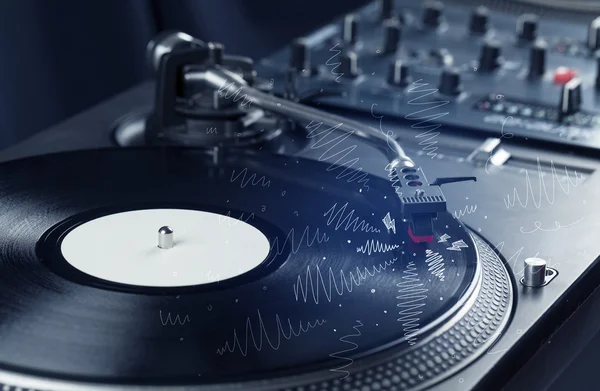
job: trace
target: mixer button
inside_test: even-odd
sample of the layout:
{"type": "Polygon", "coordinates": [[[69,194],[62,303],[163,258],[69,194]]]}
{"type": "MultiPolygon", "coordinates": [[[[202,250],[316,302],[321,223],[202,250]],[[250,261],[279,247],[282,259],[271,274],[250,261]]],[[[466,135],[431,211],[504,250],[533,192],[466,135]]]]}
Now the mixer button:
{"type": "Polygon", "coordinates": [[[537,38],[537,34],[538,16],[533,14],[522,14],[517,20],[517,36],[520,40],[527,41],[533,41],[537,38]]]}
{"type": "Polygon", "coordinates": [[[399,21],[395,19],[388,19],[383,24],[384,29],[384,33],[383,54],[395,53],[401,40],[402,27],[399,21]]]}
{"type": "Polygon", "coordinates": [[[562,117],[573,114],[579,111],[581,107],[582,101],[582,84],[581,79],[575,77],[565,84],[562,89],[560,103],[559,107],[559,111],[562,117]]]}
{"type": "Polygon", "coordinates": [[[497,68],[501,65],[502,58],[501,57],[501,46],[499,42],[495,41],[486,41],[482,47],[480,56],[479,61],[479,70],[486,72],[495,70],[497,68]]]}
{"type": "Polygon", "coordinates": [[[344,78],[354,78],[359,75],[358,60],[358,56],[356,52],[351,51],[341,54],[340,59],[340,71],[344,78]]]}
{"type": "Polygon", "coordinates": [[[590,50],[593,51],[600,49],[600,17],[595,18],[590,24],[588,34],[587,45],[590,50]]]}
{"type": "Polygon", "coordinates": [[[347,44],[352,45],[356,44],[358,37],[358,22],[357,18],[353,15],[347,15],[344,19],[342,27],[342,38],[343,42],[347,44]]]}
{"type": "Polygon", "coordinates": [[[410,69],[408,65],[403,61],[397,58],[393,63],[390,64],[389,68],[387,81],[390,85],[403,87],[409,84],[411,79],[410,74],[410,69]]]}
{"type": "Polygon", "coordinates": [[[480,6],[475,9],[471,15],[470,23],[469,26],[469,30],[472,35],[482,35],[486,33],[488,29],[489,16],[489,12],[486,7],[480,6]]]}
{"type": "Polygon", "coordinates": [[[310,69],[310,50],[306,42],[302,39],[298,39],[293,42],[291,46],[290,59],[290,67],[294,69],[299,72],[310,69]]]}
{"type": "Polygon", "coordinates": [[[567,83],[577,76],[577,74],[575,70],[565,67],[562,66],[555,69],[553,80],[555,84],[563,85],[567,83]]]}
{"type": "Polygon", "coordinates": [[[443,70],[440,79],[439,92],[444,95],[455,96],[461,93],[460,75],[460,71],[456,68],[450,68],[450,67],[443,70]]]}
{"type": "Polygon", "coordinates": [[[380,18],[383,22],[384,21],[393,17],[394,15],[394,0],[381,0],[380,5],[380,18]]]}
{"type": "Polygon", "coordinates": [[[429,1],[425,4],[424,9],[423,18],[422,22],[425,27],[434,28],[438,27],[441,23],[443,14],[444,7],[442,3],[438,1],[429,1]]]}
{"type": "Polygon", "coordinates": [[[529,76],[532,78],[540,77],[545,73],[546,67],[546,62],[547,46],[546,42],[541,40],[537,40],[532,46],[530,50],[529,65],[529,76]]]}

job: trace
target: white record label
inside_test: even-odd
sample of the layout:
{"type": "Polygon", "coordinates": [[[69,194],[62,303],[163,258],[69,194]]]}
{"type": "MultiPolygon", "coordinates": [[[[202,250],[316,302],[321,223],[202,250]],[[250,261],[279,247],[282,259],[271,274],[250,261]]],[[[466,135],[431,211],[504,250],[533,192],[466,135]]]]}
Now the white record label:
{"type": "Polygon", "coordinates": [[[82,224],[67,234],[61,244],[62,255],[69,264],[88,275],[114,282],[132,285],[152,287],[176,287],[206,284],[235,277],[251,270],[263,262],[269,254],[270,246],[267,237],[254,226],[232,217],[209,212],[178,209],[149,209],[118,213],[101,217],[82,224]],[[164,226],[169,226],[173,231],[174,246],[168,249],[158,248],[158,230],[164,226]]]}

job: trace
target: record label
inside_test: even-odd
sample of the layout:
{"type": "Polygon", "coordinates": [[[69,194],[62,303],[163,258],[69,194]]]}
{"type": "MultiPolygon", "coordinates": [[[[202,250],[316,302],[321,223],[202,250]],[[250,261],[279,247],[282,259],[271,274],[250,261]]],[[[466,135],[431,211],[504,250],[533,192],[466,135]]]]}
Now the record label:
{"type": "Polygon", "coordinates": [[[82,272],[104,280],[131,285],[161,287],[175,287],[207,284],[241,275],[258,266],[267,258],[270,248],[268,239],[260,230],[245,222],[226,215],[202,211],[177,209],[147,209],[112,214],[94,219],[78,226],[65,235],[61,245],[61,252],[67,262],[82,272]],[[164,226],[172,228],[173,247],[169,248],[159,248],[159,229],[164,226]]]}

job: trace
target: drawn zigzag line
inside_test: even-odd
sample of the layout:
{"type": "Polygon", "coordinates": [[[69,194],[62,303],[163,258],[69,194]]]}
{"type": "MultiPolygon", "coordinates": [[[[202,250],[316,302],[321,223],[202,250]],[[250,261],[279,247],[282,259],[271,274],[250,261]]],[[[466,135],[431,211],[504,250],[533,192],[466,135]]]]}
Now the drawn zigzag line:
{"type": "Polygon", "coordinates": [[[180,316],[176,315],[174,319],[172,319],[171,312],[167,313],[167,317],[163,321],[162,312],[163,311],[159,311],[159,314],[162,325],[165,326],[168,324],[175,325],[180,324],[178,325],[183,325],[187,323],[191,323],[188,315],[185,316],[183,320],[181,320],[180,316]]]}
{"type": "Polygon", "coordinates": [[[446,105],[450,102],[438,100],[434,101],[427,100],[421,101],[429,96],[436,96],[438,89],[433,88],[419,90],[423,87],[428,86],[428,83],[422,83],[420,79],[413,82],[413,86],[408,89],[407,93],[421,93],[423,94],[408,101],[407,105],[427,105],[431,106],[405,116],[405,120],[419,121],[410,126],[414,129],[424,129],[425,131],[415,136],[415,138],[422,139],[418,144],[423,147],[423,151],[427,153],[432,159],[436,157],[438,148],[434,139],[441,133],[435,131],[442,125],[439,123],[432,123],[430,122],[438,120],[448,114],[448,112],[431,113],[431,111],[446,105]]]}
{"type": "Polygon", "coordinates": [[[229,84],[225,83],[218,89],[218,93],[222,94],[225,90],[224,98],[228,99],[232,98],[233,102],[237,102],[241,99],[243,100],[241,104],[243,106],[250,106],[252,101],[247,94],[243,94],[243,87],[239,87],[237,90],[233,90],[234,81],[229,84]]]}
{"type": "Polygon", "coordinates": [[[341,65],[341,61],[334,63],[330,62],[333,60],[341,53],[341,49],[335,49],[340,45],[336,43],[333,47],[328,50],[331,52],[336,52],[324,63],[328,66],[332,66],[331,73],[336,77],[335,81],[339,83],[339,79],[343,76],[343,73],[336,72],[336,69],[341,65]]]}
{"type": "Polygon", "coordinates": [[[344,230],[346,231],[351,228],[354,233],[358,230],[365,232],[371,232],[380,233],[379,229],[373,227],[363,219],[358,216],[354,217],[355,209],[353,209],[346,214],[346,209],[348,206],[348,201],[336,211],[337,203],[336,203],[322,216],[327,217],[327,226],[329,226],[337,219],[335,226],[336,231],[344,225],[344,230]]]}
{"type": "Polygon", "coordinates": [[[477,205],[466,205],[464,209],[460,210],[454,212],[453,215],[456,219],[460,219],[460,218],[465,216],[466,215],[474,213],[477,209],[477,205]]]}
{"type": "Polygon", "coordinates": [[[422,313],[421,307],[425,306],[424,301],[427,297],[426,293],[428,289],[424,288],[418,277],[414,263],[410,261],[403,273],[402,281],[396,285],[399,289],[397,298],[400,302],[396,305],[402,310],[398,312],[400,316],[397,320],[402,323],[405,338],[407,339],[408,344],[412,346],[416,343],[416,335],[420,329],[419,323],[420,319],[419,317],[422,313]]]}
{"type": "Polygon", "coordinates": [[[322,319],[318,319],[313,322],[308,322],[304,325],[300,320],[296,329],[292,324],[292,320],[288,318],[283,324],[278,314],[275,315],[277,334],[276,338],[270,338],[267,330],[259,310],[257,309],[259,330],[255,334],[250,317],[246,318],[245,331],[243,346],[237,333],[237,328],[233,332],[233,339],[231,344],[227,340],[222,348],[217,349],[217,354],[222,355],[227,352],[232,353],[237,349],[245,357],[248,353],[249,344],[251,341],[257,351],[262,351],[264,341],[274,350],[279,350],[282,340],[282,336],[285,340],[289,340],[293,337],[297,337],[315,327],[323,325],[326,321],[322,319]]]}
{"type": "Polygon", "coordinates": [[[362,167],[356,168],[352,167],[359,162],[359,158],[353,158],[346,161],[342,161],[357,148],[356,144],[345,148],[337,152],[332,152],[336,147],[354,134],[354,132],[339,132],[337,129],[344,125],[341,123],[321,131],[318,131],[324,122],[318,122],[312,121],[305,128],[309,131],[306,137],[310,139],[322,136],[309,147],[312,149],[317,149],[331,145],[317,158],[321,163],[332,159],[336,159],[327,167],[326,171],[342,170],[337,174],[336,179],[345,179],[349,183],[355,181],[368,191],[369,190],[368,181],[368,174],[363,171],[362,167]],[[327,138],[332,135],[336,136],[329,139],[327,138]]]}
{"type": "Polygon", "coordinates": [[[310,232],[310,227],[306,226],[298,240],[296,240],[295,228],[290,229],[284,241],[280,246],[279,241],[279,237],[275,237],[272,242],[271,247],[272,258],[269,264],[273,261],[276,255],[281,255],[289,242],[291,249],[291,253],[296,254],[299,250],[301,245],[305,242],[307,247],[312,246],[315,242],[319,243],[328,242],[330,238],[324,233],[321,234],[317,227],[311,237],[310,232]]]}
{"type": "Polygon", "coordinates": [[[571,175],[565,165],[566,187],[562,184],[557,172],[553,161],[550,162],[551,168],[551,173],[552,183],[551,192],[550,194],[545,182],[544,175],[539,158],[537,159],[538,171],[538,180],[539,192],[537,198],[534,192],[531,179],[528,170],[525,170],[525,200],[522,201],[517,189],[513,187],[513,198],[508,194],[504,200],[506,208],[514,207],[517,202],[524,208],[528,206],[530,197],[536,208],[540,209],[542,201],[542,192],[550,205],[554,204],[556,196],[556,182],[560,186],[561,190],[567,195],[571,192],[571,187],[575,188],[582,182],[584,178],[582,174],[578,174],[577,171],[573,171],[574,180],[571,179],[571,175]]]}
{"type": "Polygon", "coordinates": [[[231,211],[228,211],[226,216],[222,215],[218,215],[219,223],[219,224],[223,224],[227,222],[229,226],[234,226],[240,222],[240,221],[247,222],[251,219],[254,219],[255,215],[253,212],[244,219],[244,213],[241,213],[240,217],[238,218],[231,218],[231,211]]]}
{"type": "Polygon", "coordinates": [[[385,244],[381,243],[377,240],[367,240],[366,245],[357,247],[357,252],[367,253],[369,255],[376,252],[383,253],[399,248],[401,246],[396,244],[394,245],[385,244]]]}
{"type": "Polygon", "coordinates": [[[445,267],[443,258],[440,254],[429,249],[426,249],[426,262],[429,267],[428,269],[433,276],[437,277],[440,281],[444,281],[445,277],[444,276],[445,267]]]}
{"type": "Polygon", "coordinates": [[[358,344],[348,339],[354,337],[360,337],[362,332],[358,329],[363,326],[362,322],[357,320],[356,323],[358,324],[353,327],[357,334],[349,334],[344,336],[339,339],[343,343],[351,345],[353,347],[328,355],[332,358],[348,361],[349,362],[344,365],[330,370],[330,372],[338,372],[346,374],[339,379],[344,379],[349,376],[349,372],[345,369],[353,364],[354,360],[348,357],[348,353],[352,352],[358,348],[358,344]]]}
{"type": "Polygon", "coordinates": [[[390,260],[371,267],[364,267],[362,271],[360,267],[357,267],[355,272],[351,271],[346,275],[342,269],[339,273],[339,287],[334,270],[330,267],[326,273],[328,278],[326,283],[318,264],[315,268],[315,278],[313,279],[310,265],[307,267],[303,282],[302,275],[298,276],[297,281],[293,286],[295,298],[298,301],[300,297],[306,303],[310,291],[315,304],[319,304],[319,293],[322,289],[327,301],[331,303],[332,293],[333,289],[340,296],[346,292],[351,293],[354,287],[358,286],[368,278],[382,272],[389,266],[395,263],[397,258],[390,260]]]}
{"type": "Polygon", "coordinates": [[[245,188],[250,182],[254,186],[259,184],[264,187],[270,187],[270,180],[266,180],[265,175],[257,179],[257,175],[258,174],[254,173],[247,178],[246,177],[249,168],[245,168],[236,175],[236,170],[233,170],[230,182],[232,183],[241,177],[240,184],[240,188],[245,188]]]}

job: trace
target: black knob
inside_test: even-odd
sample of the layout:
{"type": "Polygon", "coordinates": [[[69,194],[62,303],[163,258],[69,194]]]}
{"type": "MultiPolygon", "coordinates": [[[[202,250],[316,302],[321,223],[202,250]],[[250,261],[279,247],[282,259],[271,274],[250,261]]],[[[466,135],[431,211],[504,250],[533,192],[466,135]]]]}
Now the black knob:
{"type": "Polygon", "coordinates": [[[591,22],[589,27],[587,45],[590,50],[593,51],[600,49],[600,16],[591,22]]]}
{"type": "Polygon", "coordinates": [[[425,4],[422,23],[425,27],[434,28],[438,27],[441,23],[443,14],[444,7],[442,3],[438,1],[430,1],[425,4]]]}
{"type": "Polygon", "coordinates": [[[223,57],[224,47],[223,45],[219,43],[209,42],[207,46],[209,50],[209,56],[212,63],[218,65],[222,64],[223,57]]]}
{"type": "Polygon", "coordinates": [[[400,23],[395,19],[388,19],[383,23],[384,31],[384,39],[383,46],[382,50],[384,54],[394,53],[397,49],[401,39],[402,27],[400,23]]]}
{"type": "Polygon", "coordinates": [[[489,16],[489,12],[486,7],[480,6],[475,9],[471,15],[469,30],[472,35],[482,35],[486,33],[488,29],[489,16]]]}
{"type": "Polygon", "coordinates": [[[523,14],[518,18],[517,23],[517,36],[520,40],[529,41],[534,41],[537,36],[537,31],[538,19],[537,15],[531,14],[523,14]]]}
{"type": "Polygon", "coordinates": [[[342,29],[342,39],[344,43],[348,44],[353,45],[357,42],[358,36],[358,22],[357,18],[353,15],[347,15],[344,19],[342,29]]]}
{"type": "Polygon", "coordinates": [[[546,42],[541,40],[537,40],[532,46],[530,50],[529,65],[529,77],[535,78],[541,76],[545,73],[546,69],[546,62],[547,46],[546,42]]]}
{"type": "Polygon", "coordinates": [[[381,0],[380,5],[380,18],[383,22],[384,21],[393,17],[394,11],[394,0],[381,0]]]}
{"type": "Polygon", "coordinates": [[[359,73],[358,62],[358,55],[352,51],[347,52],[340,55],[340,72],[344,78],[353,78],[357,77],[359,73]]]}
{"type": "Polygon", "coordinates": [[[290,50],[290,67],[298,72],[302,72],[304,70],[308,71],[310,68],[310,50],[305,40],[301,39],[296,39],[292,44],[290,50]]]}
{"type": "Polygon", "coordinates": [[[493,71],[501,65],[501,47],[498,41],[486,41],[482,47],[480,56],[479,61],[479,70],[486,72],[493,71]]]}
{"type": "Polygon", "coordinates": [[[580,110],[582,101],[582,84],[581,79],[577,78],[570,79],[570,81],[563,85],[560,102],[559,111],[561,113],[561,117],[576,113],[580,110]]]}
{"type": "Polygon", "coordinates": [[[395,86],[400,86],[404,87],[409,83],[411,79],[410,74],[410,68],[403,60],[397,59],[389,65],[388,77],[387,80],[388,84],[395,86]]]}
{"type": "Polygon", "coordinates": [[[461,91],[460,78],[460,71],[456,68],[447,68],[442,71],[439,87],[439,92],[442,94],[452,96],[458,95],[461,91]]]}

